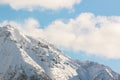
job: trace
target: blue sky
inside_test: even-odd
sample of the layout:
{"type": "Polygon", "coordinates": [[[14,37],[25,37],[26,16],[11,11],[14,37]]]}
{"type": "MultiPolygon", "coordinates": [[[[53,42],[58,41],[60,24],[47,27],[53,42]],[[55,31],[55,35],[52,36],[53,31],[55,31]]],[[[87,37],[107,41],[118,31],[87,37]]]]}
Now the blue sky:
{"type": "MultiPolygon", "coordinates": [[[[65,8],[63,7],[59,9],[59,8],[54,10],[53,8],[49,9],[45,9],[47,8],[50,7],[42,6],[44,9],[38,8],[31,11],[30,11],[25,8],[19,9],[15,9],[12,7],[11,6],[9,2],[8,3],[4,3],[0,2],[0,23],[7,20],[8,21],[14,21],[18,23],[23,23],[24,21],[25,20],[31,18],[35,19],[40,25],[39,27],[42,29],[44,29],[50,26],[56,26],[56,24],[51,24],[53,23],[57,20],[61,20],[62,24],[69,23],[71,18],[72,19],[75,21],[76,21],[76,18],[83,13],[92,13],[89,15],[93,14],[96,18],[96,16],[101,16],[110,17],[115,16],[119,17],[120,15],[120,4],[119,6],[120,0],[82,0],[80,3],[76,4],[73,5],[72,8],[73,9],[69,8],[68,9],[69,5],[66,9],[66,6],[65,8]]],[[[69,49],[63,49],[64,52],[71,57],[75,59],[84,60],[82,61],[87,60],[98,62],[106,65],[111,67],[114,70],[120,73],[120,58],[103,57],[104,51],[103,54],[98,55],[94,54],[89,54],[89,51],[79,48],[81,49],[76,51],[75,50],[71,50],[71,47],[67,47],[69,49]],[[82,51],[81,51],[82,49],[84,50],[82,51]]],[[[106,53],[106,55],[109,55],[109,53],[106,53]]],[[[95,52],[94,50],[91,52],[95,52]]],[[[120,53],[116,53],[116,54],[120,54],[120,53]]],[[[107,19],[109,19],[108,17],[107,19]]],[[[116,37],[115,39],[117,39],[116,37]]],[[[117,44],[116,42],[115,44],[117,44]]],[[[80,43],[79,45],[81,45],[80,43]]],[[[66,45],[64,46],[66,47],[66,45]]],[[[119,52],[118,50],[117,52],[119,52]]],[[[49,31],[49,28],[48,29],[49,31]]]]}

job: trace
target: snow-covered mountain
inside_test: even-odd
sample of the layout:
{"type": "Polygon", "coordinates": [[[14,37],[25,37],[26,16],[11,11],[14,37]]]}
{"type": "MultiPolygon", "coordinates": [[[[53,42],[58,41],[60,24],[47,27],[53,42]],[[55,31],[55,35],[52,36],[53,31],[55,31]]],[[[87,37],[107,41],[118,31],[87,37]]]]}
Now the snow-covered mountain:
{"type": "Polygon", "coordinates": [[[22,33],[16,28],[9,25],[7,25],[3,27],[0,27],[0,80],[120,80],[120,75],[111,70],[109,67],[93,62],[86,61],[86,62],[77,61],[70,58],[65,55],[58,49],[53,45],[41,39],[39,40],[33,38],[29,36],[27,36],[22,33]]]}

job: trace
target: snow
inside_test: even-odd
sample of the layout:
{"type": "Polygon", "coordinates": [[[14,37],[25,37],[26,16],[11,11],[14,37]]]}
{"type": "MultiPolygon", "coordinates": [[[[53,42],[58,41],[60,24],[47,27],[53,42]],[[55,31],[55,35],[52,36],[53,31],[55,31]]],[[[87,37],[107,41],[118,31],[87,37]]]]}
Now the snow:
{"type": "Polygon", "coordinates": [[[15,27],[13,27],[9,25],[6,26],[2,27],[0,27],[0,78],[2,78],[5,80],[17,80],[15,79],[20,78],[21,75],[28,76],[24,78],[27,80],[28,80],[32,77],[30,76],[34,76],[42,80],[52,80],[50,79],[57,80],[94,80],[99,78],[101,80],[104,76],[105,80],[109,79],[110,80],[112,79],[119,80],[120,80],[120,75],[112,71],[112,70],[105,66],[101,65],[97,63],[91,62],[84,62],[76,61],[68,57],[53,45],[48,42],[43,40],[44,39],[35,39],[29,36],[27,36],[22,33],[15,27]]]}
{"type": "Polygon", "coordinates": [[[111,72],[106,68],[105,70],[106,70],[109,75],[113,78],[113,76],[111,72]]]}

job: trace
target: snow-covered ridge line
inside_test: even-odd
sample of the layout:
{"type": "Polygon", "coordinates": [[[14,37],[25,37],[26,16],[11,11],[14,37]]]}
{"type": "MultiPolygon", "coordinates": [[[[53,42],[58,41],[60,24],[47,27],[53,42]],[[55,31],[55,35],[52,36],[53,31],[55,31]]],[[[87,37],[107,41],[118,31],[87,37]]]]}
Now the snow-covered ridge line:
{"type": "Polygon", "coordinates": [[[3,27],[0,27],[0,79],[5,80],[120,80],[120,75],[116,73],[109,68],[103,65],[93,62],[88,62],[90,61],[84,62],[76,61],[66,56],[58,49],[47,41],[45,41],[42,39],[36,39],[29,36],[27,36],[20,32],[17,28],[10,25],[7,25],[3,27]]]}

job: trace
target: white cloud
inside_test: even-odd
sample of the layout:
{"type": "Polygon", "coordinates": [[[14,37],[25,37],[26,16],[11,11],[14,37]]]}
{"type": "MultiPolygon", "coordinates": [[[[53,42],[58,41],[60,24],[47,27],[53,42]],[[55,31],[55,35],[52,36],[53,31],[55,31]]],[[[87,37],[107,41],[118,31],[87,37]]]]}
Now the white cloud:
{"type": "Polygon", "coordinates": [[[0,0],[0,4],[7,4],[11,6],[13,8],[17,10],[20,9],[27,9],[31,10],[35,8],[39,8],[50,9],[55,10],[63,8],[71,8],[76,4],[78,4],[82,1],[80,0],[0,0]]]}
{"type": "Polygon", "coordinates": [[[29,19],[24,21],[25,22],[21,24],[16,22],[13,23],[18,25],[18,24],[24,28],[24,30],[23,31],[32,36],[39,38],[44,38],[53,43],[56,45],[61,46],[68,48],[73,49],[77,51],[84,51],[89,54],[91,54],[108,58],[112,58],[115,59],[120,58],[120,22],[120,16],[108,16],[110,17],[104,16],[95,16],[94,14],[90,13],[83,13],[78,16],[78,17],[74,19],[70,19],[67,23],[63,21],[59,20],[57,20],[53,22],[45,28],[44,29],[40,28],[40,25],[38,21],[34,19],[30,18],[29,19]]]}

